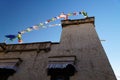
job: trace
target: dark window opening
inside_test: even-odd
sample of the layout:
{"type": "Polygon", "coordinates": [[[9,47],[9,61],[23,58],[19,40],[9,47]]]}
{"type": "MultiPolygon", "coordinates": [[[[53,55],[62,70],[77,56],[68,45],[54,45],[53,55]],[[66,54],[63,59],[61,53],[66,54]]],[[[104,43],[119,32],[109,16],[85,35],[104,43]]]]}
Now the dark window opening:
{"type": "Polygon", "coordinates": [[[73,76],[76,71],[75,67],[73,66],[75,65],[69,64],[49,64],[48,69],[48,75],[52,76],[51,77],[51,80],[70,80],[70,76],[73,76]]]}
{"type": "Polygon", "coordinates": [[[0,68],[0,80],[7,80],[9,76],[13,75],[16,71],[12,69],[0,68]]]}
{"type": "Polygon", "coordinates": [[[18,68],[18,67],[22,61],[20,58],[0,58],[0,80],[6,80],[10,77],[8,76],[11,76],[15,73],[18,68]]]}
{"type": "Polygon", "coordinates": [[[66,74],[70,76],[73,76],[76,71],[75,67],[71,64],[50,64],[48,67],[48,75],[52,75],[57,74],[58,75],[62,74],[66,75],[66,74]]]}

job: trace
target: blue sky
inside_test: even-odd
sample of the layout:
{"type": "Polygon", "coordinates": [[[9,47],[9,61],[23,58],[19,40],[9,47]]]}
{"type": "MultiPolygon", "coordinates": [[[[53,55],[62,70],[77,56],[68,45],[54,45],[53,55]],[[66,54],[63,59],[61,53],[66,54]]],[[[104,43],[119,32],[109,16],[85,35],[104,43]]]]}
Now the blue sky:
{"type": "MultiPolygon", "coordinates": [[[[95,27],[97,32],[100,39],[105,40],[107,41],[103,42],[102,43],[110,62],[113,69],[118,79],[119,80],[120,80],[120,57],[119,59],[120,53],[119,55],[120,46],[119,48],[120,42],[120,37],[118,37],[120,33],[120,24],[119,20],[120,16],[119,17],[120,11],[120,0],[0,0],[0,40],[1,44],[3,42],[5,38],[4,36],[8,34],[17,34],[18,31],[20,31],[24,30],[29,27],[52,18],[58,16],[61,12],[68,13],[78,11],[78,12],[84,10],[87,12],[90,17],[93,16],[95,17],[95,27]]],[[[22,36],[24,43],[35,42],[40,42],[47,41],[58,42],[60,39],[61,32],[62,30],[60,26],[50,28],[37,30],[30,32],[27,33],[22,36]]],[[[80,15],[79,16],[69,17],[71,19],[79,19],[84,17],[80,15]]],[[[51,24],[60,23],[60,20],[58,20],[54,22],[51,22],[51,24]]],[[[7,43],[17,43],[17,40],[12,41],[14,42],[7,41],[7,43]]]]}

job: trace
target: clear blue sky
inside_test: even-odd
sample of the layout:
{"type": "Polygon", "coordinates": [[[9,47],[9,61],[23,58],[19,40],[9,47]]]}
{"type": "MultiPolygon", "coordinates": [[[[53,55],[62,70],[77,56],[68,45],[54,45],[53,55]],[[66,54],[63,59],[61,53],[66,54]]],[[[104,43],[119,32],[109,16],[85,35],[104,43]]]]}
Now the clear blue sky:
{"type": "MultiPolygon", "coordinates": [[[[120,0],[0,0],[0,40],[1,44],[3,42],[5,38],[4,35],[11,34],[17,34],[18,31],[20,31],[24,30],[29,27],[52,18],[60,14],[61,12],[68,13],[76,11],[80,11],[85,10],[88,14],[90,16],[95,16],[95,27],[97,32],[100,39],[107,40],[104,42],[102,42],[102,44],[105,50],[113,69],[118,79],[119,80],[120,80],[120,57],[119,59],[120,53],[119,55],[120,46],[119,48],[120,42],[120,36],[119,38],[120,30],[120,20],[119,22],[120,16],[120,0]]],[[[60,40],[61,31],[61,27],[59,26],[58,26],[50,28],[37,30],[24,34],[22,38],[25,43],[34,42],[48,41],[57,42],[60,40]]],[[[72,17],[68,17],[74,19],[79,19],[84,17],[80,15],[78,16],[72,17]]],[[[60,23],[60,20],[59,20],[52,23],[50,24],[56,23],[60,23]]],[[[17,43],[17,40],[16,40],[11,43],[17,43]]]]}

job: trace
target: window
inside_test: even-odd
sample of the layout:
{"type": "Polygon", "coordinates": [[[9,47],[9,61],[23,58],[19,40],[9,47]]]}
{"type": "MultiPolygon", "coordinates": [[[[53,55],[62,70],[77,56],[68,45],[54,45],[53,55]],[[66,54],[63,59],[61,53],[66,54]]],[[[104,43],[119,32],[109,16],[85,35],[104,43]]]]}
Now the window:
{"type": "Polygon", "coordinates": [[[16,71],[17,69],[17,68],[22,61],[20,58],[0,58],[0,80],[7,80],[9,76],[13,75],[16,71]]]}
{"type": "Polygon", "coordinates": [[[49,57],[49,62],[47,68],[47,72],[49,76],[50,74],[51,78],[50,80],[70,80],[70,76],[73,76],[76,71],[75,66],[75,64],[76,56],[55,56],[53,57],[49,57]]]}

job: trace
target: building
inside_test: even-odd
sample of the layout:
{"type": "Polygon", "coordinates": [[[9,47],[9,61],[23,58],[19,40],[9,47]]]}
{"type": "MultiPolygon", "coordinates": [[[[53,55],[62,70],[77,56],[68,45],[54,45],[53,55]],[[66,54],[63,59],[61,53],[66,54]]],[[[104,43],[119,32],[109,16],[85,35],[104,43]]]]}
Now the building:
{"type": "Polygon", "coordinates": [[[85,19],[71,20],[62,20],[62,32],[61,39],[59,43],[45,42],[30,43],[20,44],[10,44],[0,43],[0,80],[116,80],[116,78],[110,64],[105,52],[102,46],[99,38],[96,32],[94,22],[94,17],[89,17],[85,19]]]}

